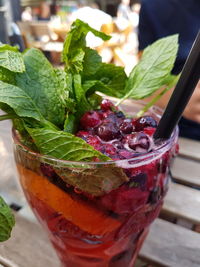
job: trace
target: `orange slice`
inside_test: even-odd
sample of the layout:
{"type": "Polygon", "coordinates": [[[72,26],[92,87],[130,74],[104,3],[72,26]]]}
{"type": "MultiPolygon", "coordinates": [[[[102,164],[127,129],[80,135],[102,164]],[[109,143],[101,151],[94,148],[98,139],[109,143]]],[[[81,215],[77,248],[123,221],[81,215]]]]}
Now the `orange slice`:
{"type": "Polygon", "coordinates": [[[94,208],[80,201],[74,199],[68,194],[50,182],[45,178],[37,174],[32,171],[25,168],[18,164],[18,170],[20,175],[21,183],[25,191],[31,193],[50,207],[57,212],[61,213],[65,218],[77,226],[81,229],[95,235],[104,235],[117,229],[121,224],[120,222],[108,216],[101,211],[94,208]]]}

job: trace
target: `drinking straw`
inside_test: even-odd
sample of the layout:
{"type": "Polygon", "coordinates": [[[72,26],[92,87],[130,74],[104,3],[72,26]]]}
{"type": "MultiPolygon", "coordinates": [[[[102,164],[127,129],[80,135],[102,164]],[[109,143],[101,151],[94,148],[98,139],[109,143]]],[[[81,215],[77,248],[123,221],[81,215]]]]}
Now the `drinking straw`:
{"type": "Polygon", "coordinates": [[[168,139],[171,135],[175,127],[180,119],[183,112],[192,95],[200,77],[200,30],[193,45],[182,71],[182,73],[172,95],[166,108],[162,116],[154,135],[154,139],[168,139]]]}

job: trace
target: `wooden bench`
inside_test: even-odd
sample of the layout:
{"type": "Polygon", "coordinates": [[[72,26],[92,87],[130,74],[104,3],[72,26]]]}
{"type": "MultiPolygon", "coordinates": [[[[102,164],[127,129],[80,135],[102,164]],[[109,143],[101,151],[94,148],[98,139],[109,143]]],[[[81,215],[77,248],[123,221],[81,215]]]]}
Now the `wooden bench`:
{"type": "MultiPolygon", "coordinates": [[[[172,182],[161,213],[160,218],[155,221],[152,226],[149,234],[141,250],[136,267],[149,266],[190,267],[200,267],[200,235],[198,232],[200,224],[200,161],[200,142],[191,141],[186,139],[180,139],[180,153],[178,157],[175,161],[172,168],[172,175],[174,182],[172,182]]],[[[27,207],[16,214],[16,225],[12,234],[12,238],[0,245],[0,266],[7,267],[40,267],[49,266],[56,267],[60,266],[58,259],[45,234],[38,223],[28,220],[21,215],[25,213],[27,216],[27,212],[23,212],[27,207]]]]}

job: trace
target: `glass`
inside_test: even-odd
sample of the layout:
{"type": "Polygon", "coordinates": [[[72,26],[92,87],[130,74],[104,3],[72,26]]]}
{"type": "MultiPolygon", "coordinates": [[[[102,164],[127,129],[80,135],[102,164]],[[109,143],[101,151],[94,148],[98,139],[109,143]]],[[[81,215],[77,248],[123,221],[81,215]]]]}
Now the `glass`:
{"type": "MultiPolygon", "coordinates": [[[[171,160],[176,153],[177,145],[178,130],[177,127],[170,139],[151,152],[139,155],[130,159],[105,162],[71,162],[50,158],[33,152],[21,144],[14,130],[13,133],[15,158],[22,187],[29,203],[37,217],[47,231],[61,261],[63,266],[74,267],[110,267],[133,266],[139,251],[148,232],[150,224],[158,215],[161,209],[164,197],[167,191],[169,178],[168,173],[171,160]],[[94,192],[92,197],[87,190],[94,192]]],[[[125,113],[132,116],[143,107],[142,103],[127,101],[122,107],[125,113]]],[[[162,111],[154,107],[148,113],[157,118],[161,116],[162,111]]]]}

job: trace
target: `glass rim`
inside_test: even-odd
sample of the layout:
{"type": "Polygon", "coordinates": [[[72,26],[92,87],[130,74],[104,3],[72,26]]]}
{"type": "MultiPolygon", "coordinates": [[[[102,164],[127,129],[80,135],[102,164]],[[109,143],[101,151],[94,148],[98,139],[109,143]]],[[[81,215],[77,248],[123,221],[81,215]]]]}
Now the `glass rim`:
{"type": "Polygon", "coordinates": [[[146,161],[148,161],[153,158],[155,160],[170,149],[175,142],[179,132],[178,127],[179,126],[176,126],[170,138],[165,141],[159,146],[156,149],[149,152],[142,153],[138,153],[138,157],[137,155],[131,158],[125,159],[116,160],[100,161],[99,162],[93,161],[72,161],[59,159],[46,155],[41,154],[37,152],[35,152],[26,146],[21,143],[20,142],[18,137],[14,128],[12,130],[12,135],[14,143],[14,145],[19,146],[22,151],[26,152],[35,157],[38,158],[42,159],[48,163],[51,164],[58,162],[59,162],[66,165],[72,165],[81,166],[86,165],[86,164],[90,166],[99,165],[99,166],[104,165],[108,165],[112,164],[119,165],[123,165],[123,163],[132,162],[132,163],[136,162],[137,163],[141,161],[143,161],[142,165],[146,164],[146,161]]]}

